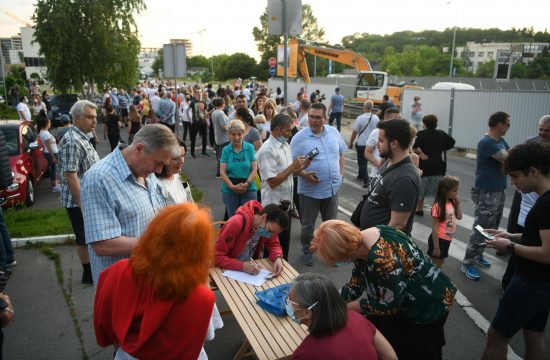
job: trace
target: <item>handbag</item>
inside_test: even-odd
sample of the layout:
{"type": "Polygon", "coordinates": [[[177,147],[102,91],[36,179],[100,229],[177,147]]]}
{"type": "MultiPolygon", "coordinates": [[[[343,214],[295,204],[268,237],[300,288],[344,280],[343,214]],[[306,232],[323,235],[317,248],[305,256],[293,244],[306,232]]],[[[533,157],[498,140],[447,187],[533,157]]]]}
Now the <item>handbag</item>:
{"type": "Polygon", "coordinates": [[[374,184],[370,186],[368,193],[363,195],[362,198],[355,209],[350,217],[350,220],[353,225],[360,227],[360,216],[365,203],[371,194],[383,178],[385,176],[398,167],[406,162],[403,160],[398,163],[391,166],[385,169],[376,180],[374,184]]]}
{"type": "Polygon", "coordinates": [[[286,283],[275,287],[260,291],[256,291],[255,295],[258,298],[257,303],[261,308],[275,315],[282,316],[286,314],[286,300],[290,292],[290,284],[286,283]]]}

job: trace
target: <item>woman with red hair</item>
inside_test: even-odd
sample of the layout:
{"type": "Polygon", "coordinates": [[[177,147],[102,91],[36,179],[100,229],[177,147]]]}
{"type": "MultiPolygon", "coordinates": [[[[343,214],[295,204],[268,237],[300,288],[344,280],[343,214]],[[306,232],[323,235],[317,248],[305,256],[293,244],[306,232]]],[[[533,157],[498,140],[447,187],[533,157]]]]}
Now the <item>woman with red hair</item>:
{"type": "Polygon", "coordinates": [[[192,203],[166,207],[152,220],[129,259],[119,261],[101,273],[98,283],[94,307],[94,326],[97,343],[102,347],[114,345],[118,347],[117,356],[124,358],[153,359],[198,359],[206,334],[215,300],[214,294],[207,286],[209,268],[213,257],[213,244],[211,238],[211,218],[208,211],[192,203]]]}

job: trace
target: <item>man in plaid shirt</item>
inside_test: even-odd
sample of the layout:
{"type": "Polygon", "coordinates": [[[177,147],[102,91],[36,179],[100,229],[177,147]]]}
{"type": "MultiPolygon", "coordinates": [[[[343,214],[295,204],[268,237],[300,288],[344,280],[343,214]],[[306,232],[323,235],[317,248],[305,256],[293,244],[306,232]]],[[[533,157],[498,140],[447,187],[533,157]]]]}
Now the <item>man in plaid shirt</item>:
{"type": "Polygon", "coordinates": [[[81,180],[85,172],[95,163],[99,160],[99,156],[87,137],[87,133],[95,131],[97,122],[96,105],[89,101],[85,100],[81,100],[74,104],[70,111],[74,124],[70,129],[63,137],[60,143],[60,148],[59,157],[61,165],[61,203],[66,209],[70,219],[75,236],[77,245],[77,253],[81,261],[83,268],[82,283],[88,284],[92,284],[92,275],[88,250],[86,245],[83,218],[80,206],[80,190],[81,180]]]}

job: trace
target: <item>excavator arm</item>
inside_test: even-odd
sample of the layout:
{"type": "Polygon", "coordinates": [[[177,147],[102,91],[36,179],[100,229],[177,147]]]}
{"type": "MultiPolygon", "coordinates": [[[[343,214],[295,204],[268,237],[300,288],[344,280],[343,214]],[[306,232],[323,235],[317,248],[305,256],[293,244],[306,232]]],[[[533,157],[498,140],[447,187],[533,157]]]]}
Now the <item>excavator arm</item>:
{"type": "Polygon", "coordinates": [[[298,68],[305,82],[310,82],[309,73],[305,56],[305,53],[309,53],[317,56],[347,65],[355,69],[358,73],[362,71],[371,71],[372,69],[369,62],[359,54],[353,51],[344,49],[338,49],[323,47],[301,44],[299,44],[297,38],[292,38],[290,43],[294,42],[298,43],[298,56],[297,55],[298,68]]]}

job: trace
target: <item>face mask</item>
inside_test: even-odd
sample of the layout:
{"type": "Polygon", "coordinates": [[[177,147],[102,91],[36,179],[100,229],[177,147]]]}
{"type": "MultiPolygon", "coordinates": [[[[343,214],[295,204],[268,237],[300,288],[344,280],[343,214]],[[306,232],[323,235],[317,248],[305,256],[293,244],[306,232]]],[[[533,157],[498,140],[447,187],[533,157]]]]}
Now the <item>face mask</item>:
{"type": "Polygon", "coordinates": [[[283,144],[287,143],[288,139],[286,137],[282,136],[280,136],[276,137],[277,140],[283,144]]]}
{"type": "Polygon", "coordinates": [[[266,128],[266,124],[261,123],[257,123],[259,124],[256,124],[257,128],[260,130],[266,131],[267,130],[266,128]]]}
{"type": "MultiPolygon", "coordinates": [[[[285,304],[285,309],[287,314],[291,319],[294,323],[300,324],[302,319],[306,318],[305,317],[297,318],[291,303],[290,299],[287,298],[287,300],[285,304]]],[[[315,303],[308,307],[307,310],[310,310],[317,305],[318,302],[315,302],[315,303]]]]}
{"type": "Polygon", "coordinates": [[[260,237],[269,238],[271,238],[272,234],[271,232],[266,229],[263,225],[259,225],[257,232],[260,237]]]}

